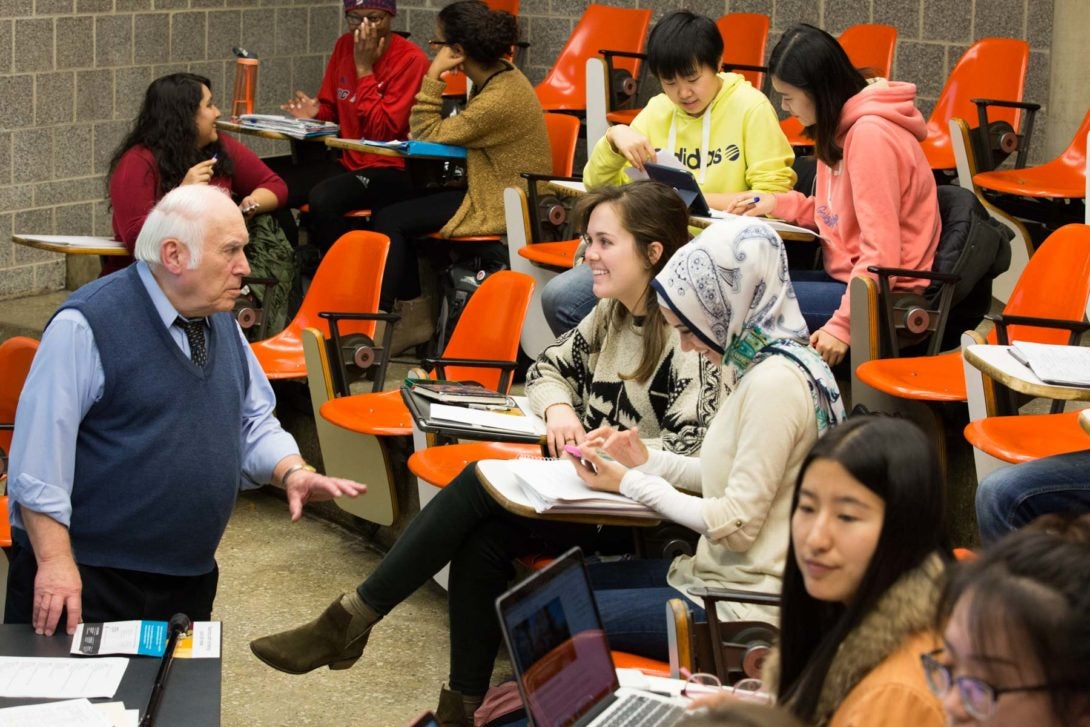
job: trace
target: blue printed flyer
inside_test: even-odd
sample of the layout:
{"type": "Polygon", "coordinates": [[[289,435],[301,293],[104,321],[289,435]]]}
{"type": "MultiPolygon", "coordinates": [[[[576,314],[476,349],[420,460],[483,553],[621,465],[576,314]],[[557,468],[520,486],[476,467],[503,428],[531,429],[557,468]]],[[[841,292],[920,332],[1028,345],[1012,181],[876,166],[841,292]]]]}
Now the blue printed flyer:
{"type": "MultiPolygon", "coordinates": [[[[159,657],[166,652],[168,623],[164,621],[121,621],[117,622],[78,624],[69,653],[88,656],[108,654],[120,654],[159,657]]],[[[174,654],[175,658],[219,658],[221,622],[194,622],[190,630],[179,637],[174,654]]]]}

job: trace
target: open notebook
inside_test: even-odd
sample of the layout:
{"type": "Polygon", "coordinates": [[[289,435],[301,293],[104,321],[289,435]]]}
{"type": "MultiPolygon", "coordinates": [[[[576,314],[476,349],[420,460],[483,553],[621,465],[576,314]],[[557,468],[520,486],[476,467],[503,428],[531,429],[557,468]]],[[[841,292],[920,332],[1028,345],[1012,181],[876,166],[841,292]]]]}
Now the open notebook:
{"type": "Polygon", "coordinates": [[[1029,342],[1014,342],[1009,349],[1011,355],[1021,363],[1029,368],[1042,382],[1067,386],[1090,386],[1090,348],[1075,346],[1042,344],[1029,342]]]}
{"type": "Polygon", "coordinates": [[[653,519],[658,520],[662,517],[653,510],[623,495],[592,490],[577,475],[575,469],[577,465],[568,459],[529,458],[525,457],[511,460],[488,460],[478,463],[482,474],[492,486],[510,500],[531,508],[538,513],[598,514],[653,519]]]}

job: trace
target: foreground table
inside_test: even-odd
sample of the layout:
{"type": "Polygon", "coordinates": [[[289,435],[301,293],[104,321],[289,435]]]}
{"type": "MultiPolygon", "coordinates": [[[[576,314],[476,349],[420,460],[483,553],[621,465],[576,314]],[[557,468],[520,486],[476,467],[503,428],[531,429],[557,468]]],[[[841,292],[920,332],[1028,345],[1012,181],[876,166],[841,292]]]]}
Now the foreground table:
{"type": "Polygon", "coordinates": [[[119,256],[129,254],[121,242],[107,238],[91,236],[40,235],[15,233],[11,238],[14,243],[37,249],[66,254],[119,256]]]}
{"type": "MultiPolygon", "coordinates": [[[[221,659],[176,659],[173,664],[155,723],[159,727],[217,727],[220,723],[221,685],[221,659]]],[[[20,657],[68,657],[72,638],[63,633],[48,637],[36,635],[29,625],[6,625],[0,625],[0,655],[20,657]]],[[[144,657],[132,657],[114,699],[94,699],[93,702],[123,701],[127,709],[138,709],[143,716],[160,663],[159,659],[144,657]]],[[[51,701],[39,699],[0,699],[0,708],[51,701]]]]}

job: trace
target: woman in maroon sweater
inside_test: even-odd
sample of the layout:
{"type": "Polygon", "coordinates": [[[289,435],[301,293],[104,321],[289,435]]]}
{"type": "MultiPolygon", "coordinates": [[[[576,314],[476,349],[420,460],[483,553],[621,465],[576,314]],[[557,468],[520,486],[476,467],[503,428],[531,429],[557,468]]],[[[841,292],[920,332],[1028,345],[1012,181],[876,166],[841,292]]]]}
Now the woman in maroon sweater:
{"type": "MultiPolygon", "coordinates": [[[[157,201],[171,189],[184,184],[213,184],[227,189],[238,202],[246,219],[275,209],[286,201],[287,188],[284,182],[251,151],[240,143],[217,132],[214,124],[221,114],[212,101],[209,79],[192,73],[175,73],[157,79],[149,86],[133,128],[113,155],[107,176],[114,234],[131,253],[146,216],[157,201]]],[[[102,275],[121,269],[132,262],[132,256],[103,257],[102,275]]]]}

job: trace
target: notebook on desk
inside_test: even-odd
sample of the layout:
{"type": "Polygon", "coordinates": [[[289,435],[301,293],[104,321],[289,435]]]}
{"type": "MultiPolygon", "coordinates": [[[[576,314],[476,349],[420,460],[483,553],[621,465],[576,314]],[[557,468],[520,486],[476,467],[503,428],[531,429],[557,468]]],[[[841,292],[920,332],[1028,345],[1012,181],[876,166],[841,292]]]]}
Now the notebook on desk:
{"type": "Polygon", "coordinates": [[[573,548],[498,598],[496,604],[504,637],[514,667],[517,683],[528,715],[534,725],[570,725],[600,727],[616,725],[673,725],[684,715],[683,701],[620,687],[602,622],[596,606],[580,549],[573,548]]]}
{"type": "Polygon", "coordinates": [[[1090,387],[1090,348],[1075,346],[1043,344],[1017,341],[1010,346],[1009,351],[1014,358],[1027,367],[1043,382],[1063,386],[1090,387]]]}

